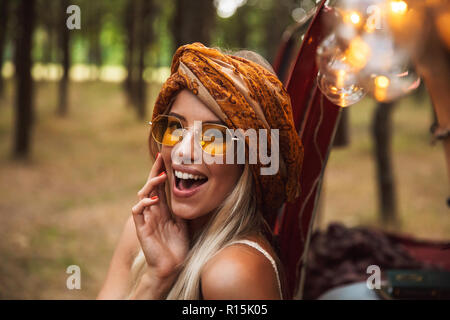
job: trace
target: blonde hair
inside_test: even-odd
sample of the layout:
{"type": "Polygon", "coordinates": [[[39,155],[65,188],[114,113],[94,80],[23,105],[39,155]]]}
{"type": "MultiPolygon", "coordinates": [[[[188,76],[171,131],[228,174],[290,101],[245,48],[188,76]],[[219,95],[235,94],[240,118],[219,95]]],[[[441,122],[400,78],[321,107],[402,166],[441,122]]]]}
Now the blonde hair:
{"type": "MultiPolygon", "coordinates": [[[[240,178],[231,193],[227,195],[221,205],[215,210],[203,230],[199,233],[187,255],[176,279],[166,298],[170,300],[178,299],[189,300],[200,299],[200,278],[202,269],[207,261],[232,241],[244,238],[249,235],[262,234],[263,228],[268,228],[267,224],[257,207],[253,179],[249,165],[246,163],[240,178]]],[[[133,262],[131,269],[133,281],[133,285],[129,297],[133,294],[142,275],[145,271],[147,263],[141,248],[133,262]]],[[[260,64],[273,72],[268,62],[258,54],[247,50],[242,50],[233,54],[260,64]]],[[[153,158],[159,148],[149,135],[150,152],[153,158]]],[[[170,193],[166,187],[167,198],[170,206],[170,193]]]]}

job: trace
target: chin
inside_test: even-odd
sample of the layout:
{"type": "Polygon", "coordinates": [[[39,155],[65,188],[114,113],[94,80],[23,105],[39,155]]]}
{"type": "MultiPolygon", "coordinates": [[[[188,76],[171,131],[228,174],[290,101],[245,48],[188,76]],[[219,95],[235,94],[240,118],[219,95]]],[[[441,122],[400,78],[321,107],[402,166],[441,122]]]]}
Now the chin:
{"type": "Polygon", "coordinates": [[[201,217],[206,215],[208,211],[204,211],[199,208],[198,205],[188,204],[190,203],[184,203],[172,200],[171,207],[173,214],[177,216],[178,217],[188,220],[193,220],[201,217]]]}

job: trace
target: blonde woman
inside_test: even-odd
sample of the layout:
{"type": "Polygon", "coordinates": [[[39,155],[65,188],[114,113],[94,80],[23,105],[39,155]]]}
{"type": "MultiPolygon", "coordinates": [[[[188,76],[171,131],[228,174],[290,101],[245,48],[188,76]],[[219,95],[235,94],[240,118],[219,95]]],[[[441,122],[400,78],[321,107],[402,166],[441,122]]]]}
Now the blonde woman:
{"type": "Polygon", "coordinates": [[[113,257],[106,280],[98,298],[103,299],[283,299],[285,286],[282,268],[271,242],[271,230],[278,208],[286,201],[292,200],[299,195],[298,181],[303,155],[303,148],[294,127],[289,96],[267,62],[254,52],[244,51],[232,55],[196,43],[179,47],[173,58],[170,77],[163,85],[154,107],[149,140],[150,153],[155,160],[146,184],[138,193],[139,201],[133,208],[113,257]],[[261,130],[277,129],[277,135],[266,134],[267,140],[259,139],[253,140],[244,136],[237,138],[231,132],[254,130],[261,139],[261,130]],[[262,174],[271,164],[261,158],[263,148],[268,149],[271,161],[277,161],[276,171],[262,174]],[[241,151],[236,140],[244,141],[245,161],[238,161],[241,151]],[[234,157],[225,158],[232,150],[234,157]]]}

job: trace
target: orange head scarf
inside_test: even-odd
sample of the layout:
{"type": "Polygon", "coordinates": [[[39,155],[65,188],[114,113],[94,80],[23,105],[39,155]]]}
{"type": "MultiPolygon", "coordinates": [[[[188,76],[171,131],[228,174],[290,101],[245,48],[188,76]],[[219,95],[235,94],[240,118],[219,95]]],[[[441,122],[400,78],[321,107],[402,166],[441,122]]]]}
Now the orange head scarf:
{"type": "MultiPolygon", "coordinates": [[[[153,120],[157,116],[164,113],[177,93],[183,89],[188,89],[194,94],[218,116],[229,128],[246,130],[255,129],[257,133],[261,129],[279,129],[280,170],[274,175],[260,175],[261,163],[250,164],[255,183],[258,207],[263,213],[269,225],[273,227],[278,209],[285,201],[291,201],[299,195],[300,189],[299,179],[303,156],[303,146],[294,126],[290,97],[277,76],[258,64],[243,58],[231,55],[226,55],[218,50],[206,47],[199,42],[179,47],[173,58],[171,68],[171,75],[163,85],[155,104],[153,112],[153,120]]],[[[270,134],[268,134],[268,152],[270,152],[270,134]]]]}

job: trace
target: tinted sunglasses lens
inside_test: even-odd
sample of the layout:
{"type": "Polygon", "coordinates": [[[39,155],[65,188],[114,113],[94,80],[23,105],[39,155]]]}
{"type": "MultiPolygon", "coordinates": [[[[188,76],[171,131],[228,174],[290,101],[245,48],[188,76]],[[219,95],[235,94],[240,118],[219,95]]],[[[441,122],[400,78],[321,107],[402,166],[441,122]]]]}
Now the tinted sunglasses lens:
{"type": "Polygon", "coordinates": [[[168,116],[159,116],[153,121],[152,130],[152,135],[156,142],[168,146],[172,146],[181,141],[182,137],[182,125],[180,121],[176,117],[168,116]]]}
{"type": "Polygon", "coordinates": [[[230,134],[227,127],[219,125],[211,124],[203,124],[202,131],[202,138],[200,143],[204,151],[212,155],[222,155],[226,153],[227,141],[227,135],[230,134]]]}

